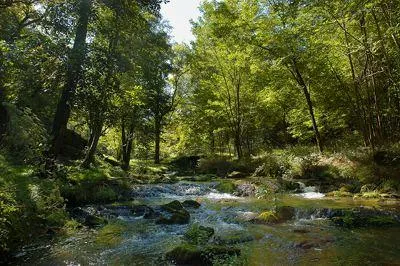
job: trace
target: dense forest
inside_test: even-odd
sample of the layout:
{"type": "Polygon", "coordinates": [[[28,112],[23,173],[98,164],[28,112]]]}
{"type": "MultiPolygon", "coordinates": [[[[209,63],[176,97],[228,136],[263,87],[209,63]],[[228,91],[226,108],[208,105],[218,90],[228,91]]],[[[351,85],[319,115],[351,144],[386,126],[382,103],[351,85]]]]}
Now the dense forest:
{"type": "MultiPolygon", "coordinates": [[[[104,251],[125,242],[122,231],[132,232],[134,225],[111,219],[102,212],[125,202],[141,198],[142,192],[162,183],[180,190],[192,182],[202,191],[205,185],[225,200],[249,198],[265,201],[250,203],[259,213],[245,223],[267,226],[287,224],[289,214],[301,205],[304,199],[285,201],[287,195],[304,195],[308,198],[329,198],[332,202],[319,205],[335,209],[322,217],[339,227],[338,234],[360,227],[371,231],[391,227],[375,235],[388,234],[387,246],[382,247],[390,254],[368,259],[369,263],[393,264],[400,261],[398,246],[388,236],[399,236],[400,160],[400,2],[396,0],[205,0],[200,3],[201,16],[191,24],[195,40],[189,44],[172,42],[169,25],[161,16],[160,9],[168,0],[0,0],[0,258],[0,263],[43,265],[31,257],[25,258],[24,246],[41,241],[55,241],[95,227],[94,240],[104,251]],[[352,210],[367,205],[374,208],[352,210]],[[380,204],[390,207],[381,210],[380,204]],[[97,212],[88,211],[88,205],[97,212]]],[[[188,243],[178,247],[162,246],[163,255],[134,250],[129,260],[76,261],[83,264],[148,265],[172,263],[186,265],[259,265],[261,247],[236,246],[247,241],[230,242],[220,236],[220,225],[208,224],[191,212],[190,228],[182,234],[188,243]],[[162,261],[150,262],[149,257],[162,256],[162,261]]],[[[182,204],[176,200],[159,207],[130,204],[131,212],[155,217],[155,224],[189,224],[189,212],[183,208],[203,205],[189,197],[182,204]]],[[[319,238],[294,244],[299,250],[329,250],[328,243],[340,241],[319,238]]],[[[297,257],[291,262],[272,259],[275,253],[269,249],[267,265],[308,264],[307,257],[297,257]]],[[[64,264],[51,257],[44,265],[67,265],[67,252],[79,257],[70,250],[63,250],[64,264]]],[[[329,251],[318,259],[324,265],[344,262],[328,260],[335,256],[329,251]]],[[[360,255],[352,262],[357,265],[365,260],[368,249],[362,250],[359,243],[360,255]]],[[[260,232],[251,227],[251,241],[261,241],[260,232]]],[[[351,239],[343,245],[351,249],[351,239]]]]}

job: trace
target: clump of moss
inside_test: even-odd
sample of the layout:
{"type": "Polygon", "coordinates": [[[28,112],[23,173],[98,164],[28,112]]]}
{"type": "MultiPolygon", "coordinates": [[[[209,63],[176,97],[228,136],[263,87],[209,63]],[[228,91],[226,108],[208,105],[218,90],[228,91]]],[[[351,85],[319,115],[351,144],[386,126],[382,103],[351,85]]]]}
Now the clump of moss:
{"type": "Polygon", "coordinates": [[[193,224],[185,234],[185,239],[191,244],[198,245],[207,243],[214,233],[214,229],[213,228],[201,226],[197,224],[193,224]]]}
{"type": "Polygon", "coordinates": [[[232,182],[228,181],[223,181],[219,183],[215,188],[216,189],[220,192],[225,193],[230,193],[230,194],[234,193],[236,189],[236,185],[232,182]]]}
{"type": "Polygon", "coordinates": [[[126,229],[126,226],[122,223],[111,223],[107,225],[100,229],[96,238],[96,243],[103,246],[115,246],[122,242],[122,237],[123,233],[126,229]]]}
{"type": "Polygon", "coordinates": [[[62,230],[66,235],[71,235],[77,232],[82,226],[83,225],[74,219],[71,219],[66,222],[63,227],[62,230]]]}

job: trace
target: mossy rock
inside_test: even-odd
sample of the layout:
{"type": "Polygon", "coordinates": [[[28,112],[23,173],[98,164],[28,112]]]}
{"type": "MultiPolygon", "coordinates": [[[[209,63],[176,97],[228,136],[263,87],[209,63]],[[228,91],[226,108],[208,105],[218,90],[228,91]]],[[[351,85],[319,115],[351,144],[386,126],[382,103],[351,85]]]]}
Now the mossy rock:
{"type": "Polygon", "coordinates": [[[254,219],[253,222],[257,223],[266,224],[273,224],[280,223],[293,219],[295,215],[295,208],[288,206],[280,206],[282,207],[278,207],[275,211],[265,211],[263,212],[254,219]]]}
{"type": "Polygon", "coordinates": [[[166,254],[166,258],[171,261],[178,265],[212,265],[215,258],[219,256],[240,256],[240,249],[231,247],[221,246],[215,245],[211,245],[203,247],[199,247],[192,245],[185,244],[177,247],[171,251],[166,254]]]}
{"type": "Polygon", "coordinates": [[[167,252],[166,257],[169,261],[170,260],[179,265],[202,265],[202,261],[201,250],[197,248],[197,247],[193,245],[189,245],[185,244],[186,245],[182,245],[175,248],[171,251],[167,252]]]}
{"type": "Polygon", "coordinates": [[[162,209],[170,212],[178,211],[183,209],[183,207],[181,203],[179,201],[175,200],[176,201],[173,201],[167,204],[161,206],[162,209]]]}
{"type": "Polygon", "coordinates": [[[154,210],[150,207],[146,205],[134,205],[136,206],[132,206],[130,212],[135,216],[143,216],[143,218],[148,219],[156,218],[157,215],[156,214],[154,210]]]}
{"type": "Polygon", "coordinates": [[[199,226],[198,224],[194,224],[185,234],[184,236],[188,243],[196,245],[203,244],[207,243],[214,234],[214,229],[210,227],[199,226]]]}
{"type": "Polygon", "coordinates": [[[190,215],[189,212],[184,209],[182,205],[179,201],[173,201],[169,203],[161,206],[161,209],[167,212],[167,213],[162,215],[156,222],[158,224],[185,224],[189,223],[190,219],[190,215]]]}
{"type": "Polygon", "coordinates": [[[182,205],[187,208],[194,208],[196,209],[200,207],[201,205],[200,203],[194,200],[184,200],[186,201],[182,202],[182,205]]]}
{"type": "Polygon", "coordinates": [[[228,193],[233,194],[236,190],[236,185],[233,183],[229,181],[223,181],[221,182],[214,188],[220,192],[224,193],[228,193]]]}
{"type": "Polygon", "coordinates": [[[284,222],[290,220],[292,220],[295,216],[295,208],[290,206],[281,206],[277,208],[275,212],[279,222],[284,222]]]}
{"type": "Polygon", "coordinates": [[[85,218],[84,225],[85,225],[89,227],[96,227],[104,225],[108,223],[109,222],[105,219],[101,217],[93,215],[89,215],[85,218]]]}
{"type": "Polygon", "coordinates": [[[96,238],[95,242],[100,245],[105,246],[114,246],[119,244],[122,240],[122,235],[125,230],[126,230],[126,226],[121,223],[113,223],[107,225],[100,229],[96,238]]]}

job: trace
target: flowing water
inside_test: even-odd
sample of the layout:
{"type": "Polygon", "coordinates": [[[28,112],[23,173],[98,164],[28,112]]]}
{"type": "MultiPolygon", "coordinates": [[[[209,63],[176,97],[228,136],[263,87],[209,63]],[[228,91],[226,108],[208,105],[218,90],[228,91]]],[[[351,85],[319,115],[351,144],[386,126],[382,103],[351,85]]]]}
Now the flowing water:
{"type": "Polygon", "coordinates": [[[383,209],[393,213],[398,213],[400,207],[396,204],[381,203],[377,201],[356,201],[352,199],[335,200],[326,198],[320,193],[313,191],[304,191],[304,194],[292,195],[282,195],[272,200],[265,200],[237,197],[230,194],[220,193],[213,189],[216,183],[197,183],[183,182],[175,184],[138,185],[131,193],[135,201],[111,206],[104,206],[102,210],[112,210],[118,223],[124,230],[114,234],[108,235],[110,243],[99,241],[99,230],[91,229],[82,230],[70,237],[58,238],[26,247],[16,255],[15,265],[172,265],[164,259],[165,253],[182,243],[184,234],[193,223],[215,228],[213,241],[236,246],[241,249],[241,263],[245,265],[400,265],[400,246],[398,241],[400,236],[400,227],[348,229],[332,225],[327,218],[331,210],[351,208],[362,206],[383,209]],[[142,204],[153,207],[175,200],[194,199],[201,203],[201,207],[190,211],[190,225],[157,225],[154,221],[132,215],[127,206],[142,204]],[[295,208],[295,217],[285,222],[274,225],[255,224],[249,221],[259,213],[278,206],[291,206],[295,208]]]}

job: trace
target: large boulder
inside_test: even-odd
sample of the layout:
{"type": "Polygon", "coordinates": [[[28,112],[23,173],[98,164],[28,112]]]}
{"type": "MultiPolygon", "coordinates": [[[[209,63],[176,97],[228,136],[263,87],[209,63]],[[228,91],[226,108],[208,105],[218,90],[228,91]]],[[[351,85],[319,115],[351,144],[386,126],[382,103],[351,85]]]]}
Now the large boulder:
{"type": "Polygon", "coordinates": [[[80,207],[79,207],[72,209],[70,212],[71,217],[73,218],[82,224],[87,226],[90,227],[95,227],[104,225],[108,223],[108,221],[100,216],[99,212],[95,209],[91,207],[84,208],[80,207]]]}
{"type": "Polygon", "coordinates": [[[64,134],[63,143],[63,147],[60,154],[66,158],[73,159],[79,159],[83,158],[84,154],[84,151],[88,143],[89,142],[80,135],[74,131],[69,129],[67,129],[64,134]]]}
{"type": "Polygon", "coordinates": [[[215,258],[219,256],[229,256],[240,255],[240,249],[232,247],[220,246],[214,245],[210,245],[203,247],[199,247],[192,245],[186,244],[179,246],[174,249],[166,254],[166,258],[171,261],[178,265],[212,265],[215,258]]]}
{"type": "Polygon", "coordinates": [[[250,183],[242,183],[244,184],[239,184],[236,188],[236,190],[234,194],[237,196],[246,197],[251,197],[255,196],[257,191],[257,187],[254,185],[250,183]]]}
{"type": "Polygon", "coordinates": [[[136,205],[131,207],[131,213],[135,216],[143,216],[143,218],[148,219],[153,219],[157,217],[157,215],[155,211],[150,207],[146,205],[136,205]]]}
{"type": "Polygon", "coordinates": [[[157,225],[158,224],[185,224],[189,223],[190,219],[190,215],[188,211],[183,208],[182,204],[178,201],[173,201],[169,203],[161,206],[161,209],[163,212],[160,218],[156,220],[157,225]]]}

